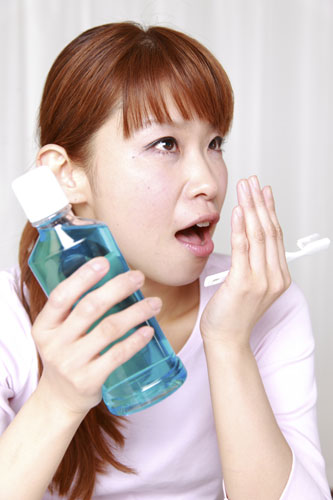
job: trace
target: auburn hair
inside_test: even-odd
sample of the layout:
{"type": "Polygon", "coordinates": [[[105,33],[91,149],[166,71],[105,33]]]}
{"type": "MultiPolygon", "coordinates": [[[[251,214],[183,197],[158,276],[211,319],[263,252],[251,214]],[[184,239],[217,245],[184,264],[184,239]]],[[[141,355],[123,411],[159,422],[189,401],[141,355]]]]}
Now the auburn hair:
{"type": "MultiPolygon", "coordinates": [[[[146,28],[131,22],[104,24],[85,31],[66,46],[56,59],[48,74],[41,101],[38,126],[40,146],[53,143],[64,147],[70,159],[86,171],[93,186],[93,167],[91,145],[94,135],[109,117],[116,107],[122,109],[124,137],[128,137],[146,122],[153,119],[161,123],[171,121],[165,99],[170,94],[184,119],[196,116],[212,124],[223,135],[227,134],[231,125],[233,110],[233,94],[229,80],[222,66],[212,54],[198,42],[187,35],[165,27],[155,26],[146,28]]],[[[114,457],[113,449],[125,445],[122,430],[124,418],[111,415],[102,402],[88,413],[75,434],[49,486],[50,491],[73,500],[90,500],[93,494],[97,473],[105,473],[110,465],[125,473],[135,473],[132,469],[122,464],[114,457]]],[[[20,243],[19,256],[22,301],[33,323],[47,299],[28,266],[28,259],[38,236],[37,230],[27,223],[23,231],[20,243]],[[24,288],[27,293],[27,301],[23,292],[24,288]]],[[[43,368],[39,357],[39,376],[43,368]]]]}

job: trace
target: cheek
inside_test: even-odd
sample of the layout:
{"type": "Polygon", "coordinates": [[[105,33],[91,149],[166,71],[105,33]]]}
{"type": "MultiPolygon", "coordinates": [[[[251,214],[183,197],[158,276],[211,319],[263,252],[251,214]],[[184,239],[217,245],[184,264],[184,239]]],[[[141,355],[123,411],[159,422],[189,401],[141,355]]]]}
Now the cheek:
{"type": "Polygon", "coordinates": [[[225,164],[223,161],[223,166],[222,171],[221,169],[217,178],[218,190],[218,200],[221,208],[223,204],[225,199],[228,185],[228,172],[225,164]]]}
{"type": "Polygon", "coordinates": [[[172,192],[165,183],[153,182],[142,186],[136,191],[135,199],[136,201],[136,213],[135,218],[140,220],[142,225],[148,226],[150,230],[158,228],[169,220],[172,213],[173,200],[172,199],[172,192]]]}
{"type": "Polygon", "coordinates": [[[154,233],[156,229],[160,228],[162,224],[166,224],[169,220],[172,210],[172,193],[166,179],[159,177],[158,179],[152,178],[148,179],[138,179],[123,189],[121,193],[118,191],[116,208],[113,203],[112,212],[118,211],[118,214],[112,224],[114,226],[123,223],[134,233],[145,231],[147,235],[154,233]]]}

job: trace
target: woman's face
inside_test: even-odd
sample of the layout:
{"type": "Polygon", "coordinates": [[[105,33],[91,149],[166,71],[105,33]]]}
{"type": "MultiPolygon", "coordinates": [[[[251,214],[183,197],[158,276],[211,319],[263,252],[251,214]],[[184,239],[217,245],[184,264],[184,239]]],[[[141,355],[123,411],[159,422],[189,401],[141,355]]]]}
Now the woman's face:
{"type": "Polygon", "coordinates": [[[147,278],[155,282],[176,286],[187,284],[197,279],[213,249],[212,237],[225,197],[227,182],[227,172],[221,151],[222,139],[219,132],[209,124],[198,119],[184,120],[172,103],[168,108],[173,122],[166,124],[152,123],[137,131],[128,140],[123,137],[121,110],[114,112],[110,119],[102,126],[94,138],[93,147],[95,180],[92,202],[88,215],[108,225],[130,267],[142,270],[147,278]]]}

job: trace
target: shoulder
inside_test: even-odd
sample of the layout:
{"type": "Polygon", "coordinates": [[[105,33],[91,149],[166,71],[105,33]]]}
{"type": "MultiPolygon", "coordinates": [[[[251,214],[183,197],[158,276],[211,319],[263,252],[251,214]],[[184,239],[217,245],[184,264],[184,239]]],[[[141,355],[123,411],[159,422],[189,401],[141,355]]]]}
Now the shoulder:
{"type": "Polygon", "coordinates": [[[1,319],[0,338],[0,433],[5,429],[36,387],[38,378],[38,361],[36,348],[31,333],[31,324],[27,313],[20,299],[20,275],[18,267],[0,272],[0,315],[1,319]]]}
{"type": "Polygon", "coordinates": [[[2,322],[6,319],[12,319],[16,318],[24,327],[30,326],[30,321],[21,300],[20,285],[20,272],[18,267],[13,267],[11,269],[0,271],[0,307],[2,322]]]}
{"type": "Polygon", "coordinates": [[[19,292],[19,283],[20,275],[18,267],[13,267],[6,270],[0,270],[0,298],[7,292],[15,292],[17,295],[19,292]]]}
{"type": "Polygon", "coordinates": [[[20,386],[26,376],[26,372],[30,369],[31,363],[35,361],[35,346],[31,334],[31,324],[27,313],[20,299],[19,284],[20,275],[17,267],[4,271],[0,271],[0,310],[1,318],[0,339],[1,361],[0,368],[1,378],[6,377],[6,381],[12,386],[20,386]]]}

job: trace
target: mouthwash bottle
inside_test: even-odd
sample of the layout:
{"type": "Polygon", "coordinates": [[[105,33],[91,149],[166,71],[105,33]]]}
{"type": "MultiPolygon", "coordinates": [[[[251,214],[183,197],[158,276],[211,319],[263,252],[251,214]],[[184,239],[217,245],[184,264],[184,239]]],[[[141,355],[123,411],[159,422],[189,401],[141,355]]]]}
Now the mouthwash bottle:
{"type": "MultiPolygon", "coordinates": [[[[105,256],[110,264],[110,271],[91,290],[100,286],[120,273],[128,271],[128,266],[107,226],[103,223],[74,216],[65,194],[52,171],[47,166],[39,166],[13,181],[13,189],[31,223],[39,231],[39,237],[31,253],[28,264],[47,297],[55,287],[69,276],[84,263],[97,256],[105,256]]],[[[102,388],[103,399],[110,412],[116,415],[127,415],[144,409],[160,401],[170,395],[182,385],[186,378],[186,371],[181,361],[175,354],[163,333],[156,319],[152,318],[145,323],[154,328],[154,335],[150,342],[129,360],[110,373],[102,388]]],[[[99,323],[105,316],[119,311],[144,298],[140,290],[113,307],[94,324],[87,333],[99,323]]],[[[129,331],[116,342],[132,334],[132,333],[144,323],[129,331]]],[[[116,343],[112,342],[103,352],[116,343]]]]}

